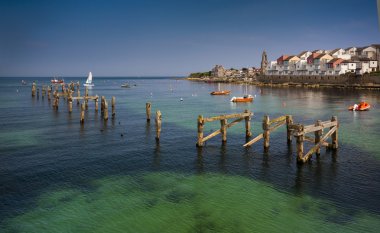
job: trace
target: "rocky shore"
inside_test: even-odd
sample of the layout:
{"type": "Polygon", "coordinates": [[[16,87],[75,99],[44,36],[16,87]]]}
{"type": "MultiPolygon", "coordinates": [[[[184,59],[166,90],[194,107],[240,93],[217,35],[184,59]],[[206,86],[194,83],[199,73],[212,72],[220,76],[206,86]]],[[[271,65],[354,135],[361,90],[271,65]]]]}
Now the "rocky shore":
{"type": "Polygon", "coordinates": [[[380,90],[380,74],[367,74],[358,76],[351,74],[350,75],[332,76],[273,76],[259,75],[254,78],[239,79],[235,78],[221,78],[209,77],[209,76],[197,78],[188,77],[187,80],[193,81],[204,82],[209,82],[211,83],[216,82],[227,83],[246,84],[259,86],[278,87],[282,87],[286,88],[293,87],[321,88],[342,88],[367,89],[380,90]]]}

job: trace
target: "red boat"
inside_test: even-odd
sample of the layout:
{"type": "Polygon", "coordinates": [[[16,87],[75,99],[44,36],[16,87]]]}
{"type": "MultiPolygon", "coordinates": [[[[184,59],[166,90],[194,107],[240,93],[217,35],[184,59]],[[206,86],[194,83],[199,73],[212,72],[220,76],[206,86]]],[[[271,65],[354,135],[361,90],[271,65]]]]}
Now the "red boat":
{"type": "Polygon", "coordinates": [[[242,97],[232,97],[231,102],[252,102],[253,100],[253,96],[251,95],[245,95],[242,97]]]}
{"type": "Polygon", "coordinates": [[[354,105],[349,107],[348,110],[353,111],[365,111],[369,110],[371,106],[369,106],[371,105],[365,102],[360,102],[362,103],[356,104],[354,105]]]}
{"type": "Polygon", "coordinates": [[[64,83],[64,80],[63,79],[59,79],[55,78],[51,80],[51,83],[54,84],[60,84],[64,83]]]}

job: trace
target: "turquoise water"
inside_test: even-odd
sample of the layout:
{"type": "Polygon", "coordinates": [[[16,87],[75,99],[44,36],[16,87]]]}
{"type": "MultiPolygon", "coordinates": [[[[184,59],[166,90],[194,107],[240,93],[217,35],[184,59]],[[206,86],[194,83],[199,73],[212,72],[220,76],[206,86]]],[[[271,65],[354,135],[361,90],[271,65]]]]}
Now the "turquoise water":
{"type": "MultiPolygon", "coordinates": [[[[95,87],[90,90],[90,95],[104,95],[109,101],[112,96],[116,97],[116,117],[105,124],[94,110],[94,103],[90,102],[84,126],[79,125],[79,108],[74,101],[73,113],[69,115],[65,101],[61,100],[58,112],[54,111],[46,97],[31,98],[31,85],[21,86],[21,78],[0,78],[0,85],[0,160],[0,228],[2,232],[360,232],[375,232],[380,225],[380,172],[379,93],[375,91],[330,89],[310,89],[260,88],[253,86],[222,84],[223,88],[232,90],[232,94],[237,96],[248,92],[256,96],[255,101],[249,104],[233,104],[229,102],[230,96],[209,96],[210,92],[217,89],[217,85],[164,78],[95,78],[95,87]],[[244,111],[246,109],[253,111],[252,128],[254,136],[261,132],[261,119],[267,113],[272,118],[291,113],[296,123],[312,124],[317,120],[327,120],[336,114],[340,122],[338,152],[322,149],[321,156],[302,166],[296,165],[295,144],[287,147],[285,129],[281,128],[271,135],[271,145],[268,153],[262,150],[262,141],[247,149],[241,147],[245,142],[243,122],[228,130],[227,145],[222,145],[220,136],[210,140],[202,150],[195,147],[197,131],[196,120],[198,115],[211,116],[244,111]],[[147,124],[145,117],[145,102],[152,102],[152,113],[159,109],[162,113],[162,130],[160,143],[156,145],[154,123],[147,124]],[[368,112],[346,112],[347,106],[364,99],[374,107],[368,112]],[[127,89],[119,87],[125,80],[137,86],[127,89]]],[[[219,123],[206,123],[205,132],[209,133],[219,128],[219,123]]],[[[47,78],[34,78],[40,84],[50,82],[47,78]]],[[[306,150],[312,146],[307,143],[306,150]]],[[[26,79],[30,84],[33,79],[26,79]]]]}

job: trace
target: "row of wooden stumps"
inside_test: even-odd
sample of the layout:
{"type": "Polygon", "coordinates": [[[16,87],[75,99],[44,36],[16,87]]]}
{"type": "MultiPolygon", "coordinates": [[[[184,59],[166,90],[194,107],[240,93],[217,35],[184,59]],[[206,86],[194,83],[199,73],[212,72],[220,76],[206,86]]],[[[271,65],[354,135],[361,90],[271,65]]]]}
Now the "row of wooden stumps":
{"type": "MultiPolygon", "coordinates": [[[[264,116],[262,124],[263,133],[260,134],[242,146],[246,147],[250,146],[262,139],[263,139],[264,150],[268,150],[270,145],[270,134],[277,129],[286,124],[287,138],[288,145],[292,143],[292,137],[296,137],[297,157],[297,161],[300,163],[304,163],[308,161],[314,153],[318,156],[320,155],[320,147],[323,146],[336,150],[338,147],[338,130],[339,124],[336,116],[334,116],[328,121],[323,121],[318,120],[315,124],[305,126],[301,124],[294,124],[292,115],[286,115],[270,120],[269,116],[264,116]],[[305,155],[304,153],[304,140],[315,144],[305,155]],[[323,128],[329,128],[329,131],[323,136],[323,128]],[[309,133],[314,133],[314,138],[305,135],[309,133]],[[327,143],[326,140],[331,136],[331,144],[327,143]]],[[[202,147],[206,141],[214,137],[219,134],[222,134],[222,143],[227,142],[227,129],[231,127],[244,119],[245,119],[245,128],[246,140],[251,136],[250,121],[253,114],[247,110],[243,113],[231,114],[205,118],[201,115],[199,116],[197,121],[198,131],[197,147],[202,147]],[[215,121],[220,120],[221,128],[205,137],[203,132],[205,123],[215,121]],[[227,120],[232,118],[237,118],[232,122],[227,125],[227,120]]]]}
{"type": "MultiPolygon", "coordinates": [[[[155,120],[156,132],[156,136],[155,138],[158,143],[160,139],[160,138],[162,122],[162,115],[159,109],[158,111],[157,109],[156,114],[155,120]]],[[[147,122],[149,125],[151,118],[151,104],[152,103],[148,102],[146,104],[146,112],[147,122]]]]}
{"type": "Polygon", "coordinates": [[[198,116],[197,124],[198,132],[198,137],[197,144],[195,144],[199,147],[202,147],[206,141],[220,134],[222,135],[222,141],[224,144],[227,140],[227,129],[235,125],[240,122],[240,121],[245,120],[245,132],[246,138],[248,138],[252,135],[251,132],[250,121],[253,114],[250,111],[246,110],[242,113],[224,115],[207,118],[205,118],[201,115],[198,116]],[[206,122],[211,122],[216,121],[219,120],[221,125],[220,129],[219,129],[205,137],[204,136],[204,127],[206,122]],[[230,123],[227,122],[227,119],[236,119],[230,123]]]}
{"type": "MultiPolygon", "coordinates": [[[[80,115],[80,123],[84,125],[85,117],[85,112],[88,108],[88,100],[94,100],[95,104],[95,112],[99,111],[98,110],[98,102],[99,96],[89,96],[87,87],[85,88],[85,92],[84,97],[80,95],[80,87],[79,83],[74,83],[72,82],[66,86],[65,84],[54,84],[55,89],[53,92],[53,101],[52,106],[54,110],[58,111],[59,101],[60,97],[67,98],[68,106],[68,111],[71,115],[72,111],[73,105],[73,100],[77,100],[77,105],[79,105],[81,100],[83,100],[80,107],[81,110],[80,115]],[[76,86],[77,96],[74,97],[73,95],[76,86]],[[60,93],[58,85],[61,85],[61,91],[60,93]]],[[[109,117],[108,114],[108,103],[105,97],[103,95],[101,98],[101,113],[104,121],[107,121],[109,117]]],[[[49,102],[51,99],[51,93],[54,85],[50,85],[44,86],[43,84],[42,89],[42,96],[46,96],[45,95],[47,91],[47,95],[49,102]]],[[[116,112],[116,98],[112,97],[111,101],[112,111],[112,118],[115,118],[116,112]]],[[[33,82],[32,87],[32,97],[39,96],[39,90],[35,82],[33,82]]]]}

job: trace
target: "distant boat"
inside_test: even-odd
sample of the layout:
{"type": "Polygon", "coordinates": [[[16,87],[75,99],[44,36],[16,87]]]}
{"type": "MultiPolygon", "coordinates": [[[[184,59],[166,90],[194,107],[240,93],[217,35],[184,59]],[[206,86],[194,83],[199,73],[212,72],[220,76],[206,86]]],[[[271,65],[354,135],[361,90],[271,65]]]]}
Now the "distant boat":
{"type": "Polygon", "coordinates": [[[86,81],[87,82],[82,85],[87,86],[94,86],[93,82],[92,81],[92,74],[90,71],[89,73],[86,81]]]}
{"type": "Polygon", "coordinates": [[[128,83],[124,83],[120,86],[126,88],[130,88],[130,85],[128,83]]]}
{"type": "Polygon", "coordinates": [[[229,95],[231,91],[229,90],[222,90],[221,92],[220,87],[220,83],[218,83],[218,91],[214,91],[209,94],[214,95],[229,95]]]}
{"type": "Polygon", "coordinates": [[[52,80],[51,78],[51,83],[54,84],[60,84],[64,83],[64,80],[62,79],[57,79],[55,76],[52,80]]]}
{"type": "Polygon", "coordinates": [[[27,82],[24,80],[22,80],[22,85],[27,85],[27,82]]]}
{"type": "Polygon", "coordinates": [[[366,111],[370,109],[371,105],[365,102],[360,102],[359,104],[355,104],[355,105],[349,107],[348,110],[353,111],[366,111]]]}
{"type": "Polygon", "coordinates": [[[245,95],[242,97],[232,97],[231,102],[252,102],[253,100],[253,96],[251,95],[245,95]]]}

